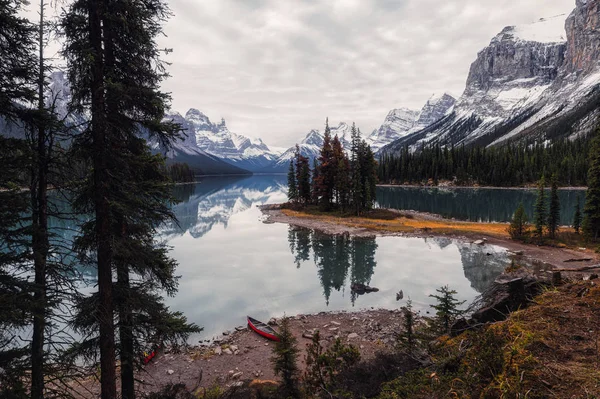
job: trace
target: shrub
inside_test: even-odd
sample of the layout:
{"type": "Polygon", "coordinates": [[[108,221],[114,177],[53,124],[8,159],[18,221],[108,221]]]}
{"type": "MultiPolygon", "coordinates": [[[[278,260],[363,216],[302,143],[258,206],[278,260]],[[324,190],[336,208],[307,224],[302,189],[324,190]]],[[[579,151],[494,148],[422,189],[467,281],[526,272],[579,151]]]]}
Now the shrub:
{"type": "Polygon", "coordinates": [[[281,319],[281,325],[279,334],[279,340],[275,345],[274,350],[274,354],[271,360],[274,368],[275,374],[282,377],[284,387],[287,394],[293,397],[298,397],[298,391],[297,387],[298,377],[298,372],[297,361],[299,350],[297,347],[297,340],[290,331],[289,320],[288,316],[281,319]]]}
{"type": "Polygon", "coordinates": [[[509,234],[512,239],[519,240],[526,240],[529,236],[529,231],[528,218],[525,211],[524,207],[521,202],[514,214],[513,218],[508,229],[509,234]]]}

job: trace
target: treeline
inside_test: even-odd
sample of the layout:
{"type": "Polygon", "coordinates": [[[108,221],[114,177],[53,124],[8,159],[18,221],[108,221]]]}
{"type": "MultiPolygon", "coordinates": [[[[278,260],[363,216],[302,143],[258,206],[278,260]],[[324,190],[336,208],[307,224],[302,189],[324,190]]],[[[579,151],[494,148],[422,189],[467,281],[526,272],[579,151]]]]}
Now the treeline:
{"type": "MultiPolygon", "coordinates": [[[[69,110],[90,116],[90,122],[74,127],[55,108],[56,98],[45,98],[49,68],[43,52],[48,39],[44,0],[39,3],[39,25],[21,17],[25,1],[0,1],[0,180],[0,398],[80,397],[78,381],[100,380],[102,399],[132,399],[139,395],[135,378],[145,361],[143,353],[159,346],[184,343],[190,334],[201,330],[178,312],[171,311],[164,303],[163,294],[174,295],[177,289],[176,262],[168,256],[168,246],[154,238],[160,225],[174,219],[170,181],[162,156],[153,154],[140,133],[141,127],[167,147],[180,137],[181,126],[162,120],[169,105],[169,95],[157,90],[166,73],[156,41],[170,12],[164,0],[133,2],[127,0],[99,1],[75,0],[65,5],[59,21],[52,21],[64,40],[61,54],[66,61],[71,91],[69,110]],[[79,224],[76,238],[51,228],[51,220],[70,220],[79,224]],[[94,269],[96,286],[81,293],[81,269],[94,269]],[[3,137],[9,129],[24,131],[23,139],[3,137]]],[[[178,177],[188,178],[185,166],[172,169],[178,177]]]]}
{"type": "Polygon", "coordinates": [[[309,159],[301,154],[297,144],[294,158],[290,163],[288,174],[288,200],[297,205],[318,205],[320,209],[324,211],[339,210],[343,212],[351,211],[358,216],[364,211],[371,209],[376,199],[377,169],[377,163],[370,147],[360,136],[360,130],[353,124],[351,131],[351,142],[350,157],[347,156],[337,135],[332,139],[328,121],[326,121],[323,145],[319,157],[314,159],[312,171],[309,165],[309,159]]]}
{"type": "Polygon", "coordinates": [[[550,143],[524,143],[518,144],[510,143],[505,145],[492,147],[442,147],[438,144],[424,147],[418,151],[411,153],[407,146],[398,154],[383,154],[379,162],[378,175],[381,182],[393,184],[408,184],[437,183],[442,180],[453,182],[457,185],[516,186],[534,183],[544,174],[548,176],[555,175],[559,184],[563,186],[585,186],[587,179],[589,137],[572,140],[557,140],[550,143]]]}
{"type": "Polygon", "coordinates": [[[174,182],[182,183],[195,181],[195,177],[194,173],[187,163],[174,163],[166,166],[166,171],[171,180],[174,182]]]}

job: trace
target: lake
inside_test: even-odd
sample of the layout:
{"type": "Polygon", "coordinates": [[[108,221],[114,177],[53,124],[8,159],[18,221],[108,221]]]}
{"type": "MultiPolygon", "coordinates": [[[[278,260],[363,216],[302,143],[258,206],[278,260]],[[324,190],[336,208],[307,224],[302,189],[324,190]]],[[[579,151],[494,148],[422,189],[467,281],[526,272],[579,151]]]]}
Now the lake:
{"type": "MultiPolygon", "coordinates": [[[[171,254],[180,263],[176,273],[181,276],[178,295],[166,301],[175,310],[183,311],[189,319],[206,329],[198,338],[204,339],[217,336],[223,331],[245,323],[246,314],[264,320],[274,317],[331,310],[355,310],[374,307],[399,308],[409,296],[417,309],[425,312],[433,302],[429,295],[442,285],[447,285],[458,292],[459,299],[471,301],[491,283],[510,262],[507,251],[495,246],[477,246],[445,238],[406,238],[394,237],[352,238],[333,236],[280,224],[265,224],[257,205],[285,202],[286,198],[286,176],[255,176],[247,177],[207,178],[197,184],[183,185],[175,187],[175,196],[181,201],[173,209],[180,223],[161,228],[160,235],[172,248],[171,254]],[[353,281],[379,288],[379,292],[357,296],[349,289],[353,281]],[[397,302],[395,293],[403,289],[404,300],[397,302]]],[[[472,220],[498,221],[507,220],[520,200],[530,207],[530,193],[523,190],[435,190],[378,188],[378,197],[382,206],[442,213],[446,216],[472,220]]],[[[577,192],[561,192],[561,199],[571,206],[577,192]]]]}
{"type": "MultiPolygon", "coordinates": [[[[506,222],[510,221],[519,203],[523,203],[530,220],[533,220],[533,210],[537,195],[536,190],[527,189],[479,188],[430,188],[408,187],[377,187],[377,198],[380,206],[387,208],[435,213],[446,217],[479,222],[506,222]]],[[[572,225],[576,205],[578,198],[582,210],[585,196],[585,190],[558,190],[561,208],[561,225],[572,225]]]]}

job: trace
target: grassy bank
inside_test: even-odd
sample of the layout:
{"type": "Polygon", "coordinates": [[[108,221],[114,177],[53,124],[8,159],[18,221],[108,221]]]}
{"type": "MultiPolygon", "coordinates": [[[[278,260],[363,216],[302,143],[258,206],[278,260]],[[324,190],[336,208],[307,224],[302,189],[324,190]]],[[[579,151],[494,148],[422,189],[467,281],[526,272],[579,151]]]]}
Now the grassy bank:
{"type": "Polygon", "coordinates": [[[600,354],[599,350],[600,328],[600,288],[590,282],[579,282],[548,290],[536,298],[530,307],[511,314],[507,320],[489,325],[477,331],[464,333],[455,338],[441,337],[434,342],[431,353],[434,363],[431,367],[414,370],[382,386],[381,399],[420,398],[600,398],[600,354]]]}
{"type": "Polygon", "coordinates": [[[313,208],[307,208],[300,210],[282,209],[282,213],[290,217],[316,220],[343,225],[348,227],[359,228],[382,232],[403,233],[413,233],[426,232],[434,234],[468,234],[475,233],[489,235],[501,238],[508,238],[507,224],[501,223],[488,223],[466,222],[444,219],[437,217],[424,217],[414,213],[398,212],[392,210],[380,209],[370,211],[359,217],[340,213],[325,213],[313,208]]]}

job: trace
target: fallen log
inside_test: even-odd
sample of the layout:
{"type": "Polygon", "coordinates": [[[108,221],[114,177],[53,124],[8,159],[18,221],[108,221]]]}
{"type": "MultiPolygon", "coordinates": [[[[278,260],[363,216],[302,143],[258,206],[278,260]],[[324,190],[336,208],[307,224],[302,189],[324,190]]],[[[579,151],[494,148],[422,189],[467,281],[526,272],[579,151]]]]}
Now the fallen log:
{"type": "Polygon", "coordinates": [[[595,265],[578,268],[562,269],[564,268],[558,269],[556,269],[556,271],[567,272],[582,272],[590,270],[600,269],[600,264],[596,265],[595,265]]]}
{"type": "Polygon", "coordinates": [[[593,260],[593,258],[571,258],[573,259],[568,259],[563,262],[565,263],[584,262],[588,262],[593,260]]]}

